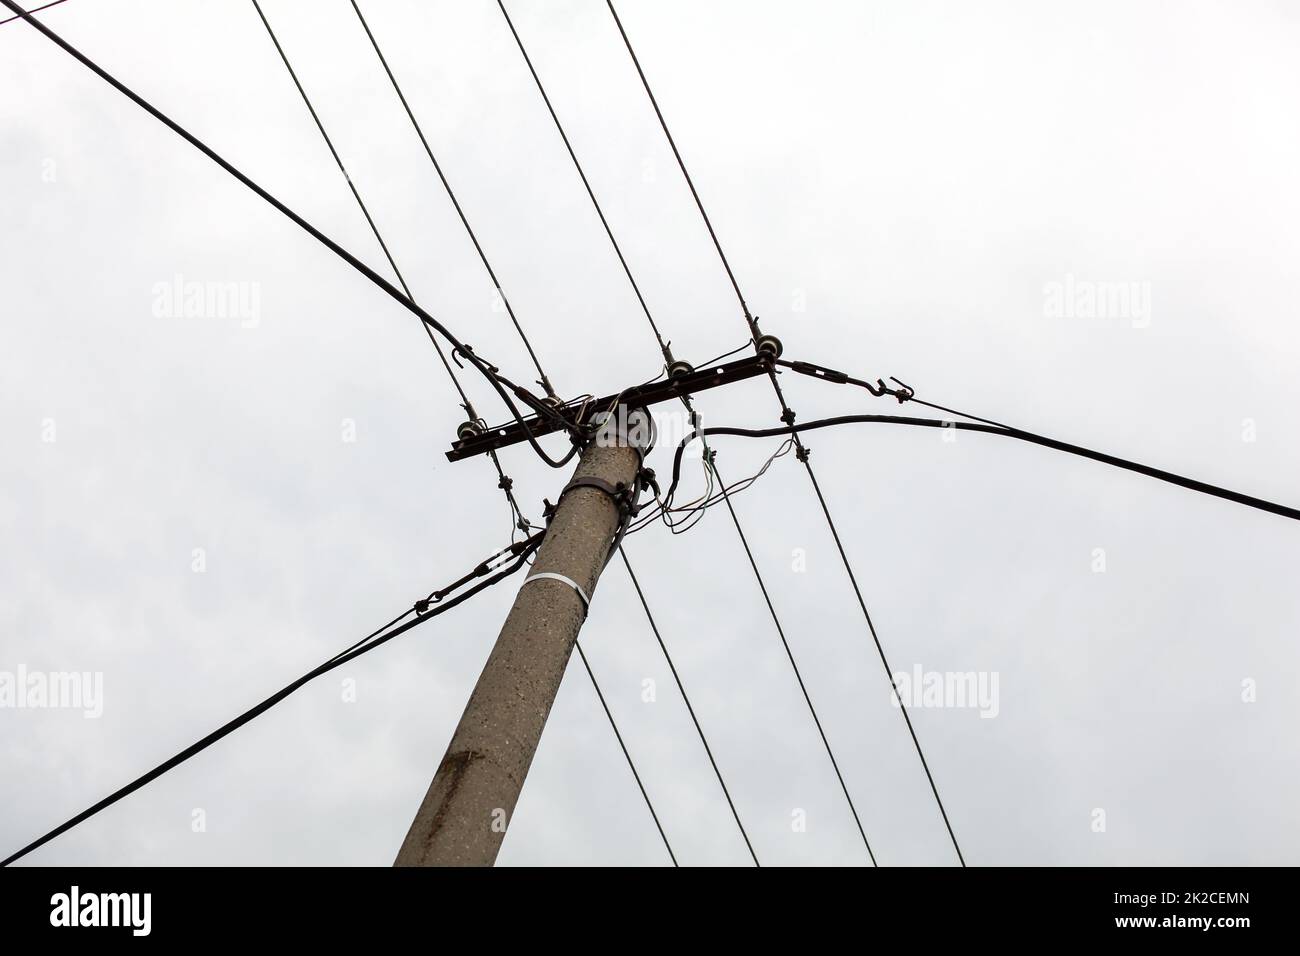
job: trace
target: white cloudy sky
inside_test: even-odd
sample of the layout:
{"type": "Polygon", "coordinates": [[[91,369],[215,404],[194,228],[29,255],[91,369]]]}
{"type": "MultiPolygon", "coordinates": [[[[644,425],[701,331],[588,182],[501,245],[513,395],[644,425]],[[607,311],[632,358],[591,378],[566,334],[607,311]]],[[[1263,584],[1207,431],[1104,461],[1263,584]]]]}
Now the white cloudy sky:
{"type": "MultiPolygon", "coordinates": [[[[1300,202],[1300,11],[1285,2],[622,2],[624,19],[754,309],[794,357],[908,382],[929,399],[1289,504],[1300,503],[1300,325],[1297,321],[1300,202]],[[1047,315],[1045,286],[1075,281],[1149,283],[1151,321],[1047,315]]],[[[443,369],[411,316],[190,147],[21,22],[0,27],[0,541],[0,670],[103,672],[105,712],[0,709],[0,851],[13,850],[249,706],[508,541],[509,517],[489,464],[442,457],[461,417],[443,369]],[[153,287],[174,279],[255,284],[260,321],[155,316],[153,287]]],[[[1300,863],[1297,721],[1300,529],[1292,522],[1039,448],[973,434],[863,425],[809,436],[815,464],[894,667],[999,674],[1000,714],[920,708],[913,717],[970,864],[1300,863]]],[[[28,858],[36,864],[391,863],[512,598],[511,583],[321,680],[188,764],[28,858]]],[[[365,0],[364,9],[559,391],[604,393],[654,374],[658,352],[494,3],[365,0]]],[[[681,538],[654,527],[627,547],[764,864],[861,864],[867,859],[725,510],[681,538]]],[[[49,24],[377,269],[383,258],[247,0],[72,0],[43,15],[49,24]]],[[[511,0],[510,8],[656,315],[680,356],[702,361],[745,340],[735,301],[605,8],[597,0],[511,0]]],[[[736,502],[880,863],[952,864],[955,859],[805,475],[790,457],[736,502]]],[[[264,7],[422,304],[519,380],[530,380],[526,357],[346,1],[266,0],[264,7]]],[[[681,863],[742,864],[749,860],[625,573],[616,563],[602,582],[582,638],[681,863]]],[[[500,858],[507,864],[665,864],[667,857],[583,671],[575,663],[564,683],[500,858]]],[[[711,424],[776,425],[771,389],[760,380],[700,398],[711,424]]],[[[799,418],[897,408],[858,392],[785,377],[799,418]]],[[[566,479],[515,447],[503,459],[533,517],[566,479]]],[[[771,452],[772,443],[719,439],[719,466],[739,478],[771,452]]],[[[474,400],[495,421],[502,411],[476,380],[474,400]]]]}

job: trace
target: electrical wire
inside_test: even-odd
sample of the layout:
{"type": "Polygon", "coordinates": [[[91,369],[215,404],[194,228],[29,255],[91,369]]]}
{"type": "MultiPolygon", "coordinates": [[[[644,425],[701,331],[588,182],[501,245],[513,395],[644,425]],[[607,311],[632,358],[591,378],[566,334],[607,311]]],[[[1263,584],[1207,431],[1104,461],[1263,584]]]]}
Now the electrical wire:
{"type": "MultiPolygon", "coordinates": [[[[35,14],[67,1],[65,0],[52,0],[54,1],[26,11],[26,13],[35,14]]],[[[17,20],[22,19],[22,14],[12,16],[0,21],[0,26],[17,20]]]]}
{"type": "MultiPolygon", "coordinates": [[[[666,138],[689,189],[706,227],[724,269],[734,291],[749,330],[750,337],[754,340],[754,348],[758,348],[759,336],[758,323],[750,312],[744,295],[740,290],[740,284],[736,279],[736,274],[722,249],[722,244],[715,229],[693,180],[675,140],[657,100],[634,49],[612,0],[604,0],[607,6],[634,66],[641,81],[641,85],[648,98],[666,138]]],[[[886,673],[892,683],[893,679],[888,660],[885,655],[885,650],[876,631],[876,625],[871,619],[871,612],[867,610],[867,605],[862,596],[862,590],[858,585],[857,575],[855,574],[837,528],[811,463],[808,459],[808,451],[803,444],[792,427],[786,430],[794,439],[796,456],[803,465],[824,515],[844,567],[849,577],[849,581],[867,624],[867,628],[886,673]]],[[[930,785],[930,789],[939,808],[939,813],[947,830],[958,859],[962,866],[967,865],[957,841],[957,837],[948,818],[948,814],[939,795],[939,789],[935,782],[920,742],[912,725],[912,719],[905,707],[899,707],[915,748],[916,752],[921,761],[921,766],[930,785]]],[[[781,418],[789,427],[794,425],[795,415],[786,402],[785,396],[777,379],[775,369],[768,369],[768,378],[781,406],[781,418]]],[[[867,841],[865,832],[862,841],[867,841]]],[[[870,845],[866,848],[870,854],[870,845]]],[[[854,818],[858,817],[855,811],[854,818]]]]}
{"type": "Polygon", "coordinates": [[[655,621],[640,583],[633,570],[624,549],[620,546],[619,553],[631,579],[652,631],[667,663],[713,769],[729,808],[755,866],[759,867],[760,863],[721,772],[689,697],[655,621]]]}
{"type": "Polygon", "coordinates": [[[611,711],[601,690],[594,673],[580,643],[575,640],[575,647],[586,670],[602,707],[633,775],[656,826],[674,867],[679,865],[662,825],[622,736],[618,729],[611,711]]]}
{"type": "Polygon", "coordinates": [[[498,0],[498,6],[550,115],[576,170],[641,308],[666,359],[671,362],[669,348],[630,269],[629,265],[584,171],[527,51],[502,0],[498,0]]]}
{"type": "MultiPolygon", "coordinates": [[[[651,314],[645,300],[616,239],[583,169],[555,111],[540,79],[524,46],[520,37],[511,20],[503,2],[498,0],[498,5],[516,42],[540,93],[574,165],[611,243],[640,304],[664,355],[665,363],[670,363],[672,359],[671,352],[651,314]]],[[[803,681],[788,645],[785,641],[784,633],[769,599],[768,603],[782,641],[785,646],[795,673],[810,709],[815,723],[830,756],[833,765],[843,787],[844,784],[843,778],[839,774],[838,766],[825,735],[822,729],[803,681]]],[[[706,503],[712,497],[712,479],[716,472],[716,466],[713,460],[713,456],[706,443],[703,458],[704,465],[709,482],[704,499],[706,503]]],[[[726,490],[726,485],[718,475],[718,480],[723,486],[723,499],[727,501],[728,507],[730,509],[743,545],[748,553],[749,547],[739,524],[739,520],[731,506],[726,490]]],[[[852,812],[870,856],[871,850],[856,810],[845,786],[844,791],[852,812]]],[[[693,422],[699,421],[689,396],[683,395],[681,401],[693,422]]],[[[758,578],[760,586],[763,590],[766,598],[766,588],[757,568],[753,563],[751,554],[751,563],[758,578]]],[[[680,529],[674,529],[675,534],[693,527],[694,521],[680,529]]],[[[673,524],[664,511],[664,520],[673,529],[673,524]]],[[[721,247],[717,243],[716,236],[714,236],[715,245],[721,255],[721,247]]],[[[739,286],[735,284],[733,276],[733,285],[740,296],[739,286]]],[[[712,236],[712,225],[705,218],[712,236]]],[[[703,515],[702,509],[695,521],[699,520],[703,515]]],[[[701,213],[704,209],[700,204],[701,213]]],[[[620,23],[619,30],[623,31],[620,23]]],[[[617,22],[617,15],[615,11],[615,18],[617,22]]],[[[612,4],[610,8],[614,13],[612,4]]],[[[668,130],[665,125],[665,133],[668,130]]],[[[676,153],[675,143],[673,147],[676,153]]],[[[696,195],[697,203],[700,203],[696,195]]],[[[873,863],[875,857],[872,855],[873,863]]],[[[692,192],[694,188],[692,183],[692,192]]],[[[729,275],[730,270],[728,265],[729,275]]]]}
{"type": "MultiPolygon", "coordinates": [[[[359,191],[352,179],[279,40],[271,26],[258,0],[252,0],[253,5],[288,73],[299,93],[336,164],[405,294],[413,303],[416,299],[359,191]]],[[[512,514],[512,525],[514,529],[527,531],[531,525],[524,517],[513,493],[513,481],[505,474],[495,450],[489,450],[489,457],[499,476],[498,486],[503,490],[512,514]]],[[[471,421],[479,418],[470,399],[429,326],[422,322],[421,327],[427,336],[461,400],[461,404],[471,421]]]]}
{"type": "Polygon", "coordinates": [[[656,500],[657,507],[649,514],[639,518],[629,531],[634,534],[659,518],[669,527],[673,534],[685,533],[696,525],[705,511],[719,503],[725,497],[734,495],[746,490],[767,473],[772,464],[789,453],[793,448],[793,441],[787,438],[766,460],[757,472],[724,488],[716,494],[713,493],[713,469],[707,469],[710,479],[706,494],[684,505],[676,505],[671,498],[662,496],[656,500]],[[675,522],[667,516],[681,512],[688,513],[688,518],[675,522]]]}
{"type": "MultiPolygon", "coordinates": [[[[208,145],[121,82],[12,0],[0,0],[1,4],[20,16],[34,28],[111,86],[189,143],[272,206],[442,336],[453,346],[452,356],[463,355],[490,383],[522,428],[531,447],[551,467],[561,467],[573,457],[573,452],[559,460],[554,459],[541,447],[503,384],[508,382],[498,369],[475,354],[474,350],[451,333],[449,329],[415,303],[399,289],[318,229],[225,159],[208,145]]],[[[538,414],[558,419],[552,408],[516,386],[509,385],[515,395],[538,414]]],[[[564,430],[575,432],[569,422],[560,419],[559,423],[564,430]]]]}
{"type": "Polygon", "coordinates": [[[533,347],[515,313],[489,261],[431,147],[379,45],[356,1],[352,0],[352,6],[415,131],[463,225],[490,279],[525,347],[540,377],[539,383],[550,397],[554,397],[555,393],[533,347]]]}
{"type": "MultiPolygon", "coordinates": [[[[652,332],[668,369],[674,360],[670,345],[665,339],[655,319],[600,203],[518,31],[503,1],[498,0],[498,6],[579,178],[652,332]]],[[[682,394],[679,398],[689,417],[694,422],[696,414],[690,395],[682,394]]],[[[696,367],[705,368],[744,349],[744,345],[696,367]]],[[[710,462],[707,457],[703,463],[710,490],[713,478],[710,462]]]]}
{"type": "Polygon", "coordinates": [[[693,181],[690,176],[675,141],[670,132],[663,114],[652,92],[647,79],[617,12],[611,0],[605,0],[625,45],[671,149],[682,172],[716,250],[751,329],[751,336],[757,341],[756,326],[729,262],[726,257],[716,233],[693,181]]]}
{"type": "Polygon", "coordinates": [[[337,654],[193,744],[1,861],[0,867],[7,866],[141,788],[251,721],[312,680],[377,648],[427,620],[453,608],[469,598],[494,585],[523,567],[528,556],[541,545],[543,535],[539,534],[529,539],[518,551],[515,560],[506,567],[460,594],[436,606],[420,611],[413,607],[337,654]],[[405,621],[413,614],[417,615],[413,620],[405,621]]]}
{"type": "Polygon", "coordinates": [[[730,497],[724,495],[723,500],[736,528],[747,558],[754,573],[765,603],[774,623],[799,687],[843,793],[873,866],[878,864],[828,738],[816,710],[765,583],[742,528],[730,497]]]}
{"type": "MultiPolygon", "coordinates": [[[[793,430],[803,432],[846,424],[869,423],[884,423],[937,428],[952,428],[1013,438],[1128,470],[1200,493],[1294,520],[1300,520],[1300,509],[1276,503],[1111,455],[1019,429],[986,424],[975,421],[958,421],[900,416],[863,414],[839,416],[795,425],[793,430]]],[[[760,438],[786,436],[791,428],[749,429],[719,426],[705,429],[706,434],[760,438]]],[[[678,446],[675,458],[679,462],[685,444],[678,446]]]]}

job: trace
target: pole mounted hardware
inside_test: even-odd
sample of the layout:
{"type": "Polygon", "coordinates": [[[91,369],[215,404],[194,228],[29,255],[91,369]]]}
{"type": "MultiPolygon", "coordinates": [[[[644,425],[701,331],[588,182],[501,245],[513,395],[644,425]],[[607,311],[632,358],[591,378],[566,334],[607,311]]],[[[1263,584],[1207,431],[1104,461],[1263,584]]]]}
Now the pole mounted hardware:
{"type": "Polygon", "coordinates": [[[536,416],[490,428],[479,422],[464,422],[457,428],[457,439],[445,456],[452,462],[472,457],[525,441],[530,430],[535,437],[548,434],[570,425],[585,426],[594,412],[605,411],[619,404],[631,407],[646,407],[698,392],[770,373],[781,343],[773,337],[763,336],[776,342],[776,352],[762,351],[758,354],[727,363],[696,370],[684,362],[673,362],[672,366],[686,366],[676,376],[670,366],[669,378],[643,386],[632,387],[596,400],[578,399],[557,406],[558,418],[536,416]]]}

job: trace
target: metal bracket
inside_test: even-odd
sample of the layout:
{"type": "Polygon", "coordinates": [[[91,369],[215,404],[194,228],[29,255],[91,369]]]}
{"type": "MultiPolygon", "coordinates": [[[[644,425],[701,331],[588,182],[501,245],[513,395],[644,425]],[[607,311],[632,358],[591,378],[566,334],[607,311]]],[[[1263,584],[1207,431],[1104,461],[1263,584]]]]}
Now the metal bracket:
{"type": "Polygon", "coordinates": [[[578,488],[588,487],[600,491],[609,497],[621,510],[629,496],[629,488],[621,483],[615,485],[595,476],[585,476],[572,479],[562,490],[557,501],[557,505],[567,493],[578,488]]]}
{"type": "MultiPolygon", "coordinates": [[[[768,373],[773,368],[771,356],[755,355],[725,364],[704,368],[678,378],[658,381],[649,385],[634,387],[594,400],[573,400],[556,409],[560,416],[569,424],[585,424],[579,418],[591,409],[602,411],[618,404],[634,407],[644,407],[768,373]]],[[[525,441],[528,434],[520,422],[516,421],[487,429],[483,433],[453,442],[446,456],[451,462],[462,460],[525,441]]],[[[550,434],[564,427],[553,419],[531,416],[524,420],[534,437],[550,434]]]]}

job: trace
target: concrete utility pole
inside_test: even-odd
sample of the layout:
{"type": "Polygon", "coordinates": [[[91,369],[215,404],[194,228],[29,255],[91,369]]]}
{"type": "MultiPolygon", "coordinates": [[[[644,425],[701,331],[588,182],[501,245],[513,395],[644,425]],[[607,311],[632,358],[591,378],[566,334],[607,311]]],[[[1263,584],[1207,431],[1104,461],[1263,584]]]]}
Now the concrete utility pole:
{"type": "MultiPolygon", "coordinates": [[[[622,517],[611,490],[632,488],[641,465],[644,445],[637,428],[606,427],[584,451],[566,493],[562,495],[545,537],[470,698],[446,752],[395,860],[397,866],[485,866],[494,864],[583,620],[622,517]]],[[[625,424],[641,418],[636,413],[611,419],[625,424]]]]}

